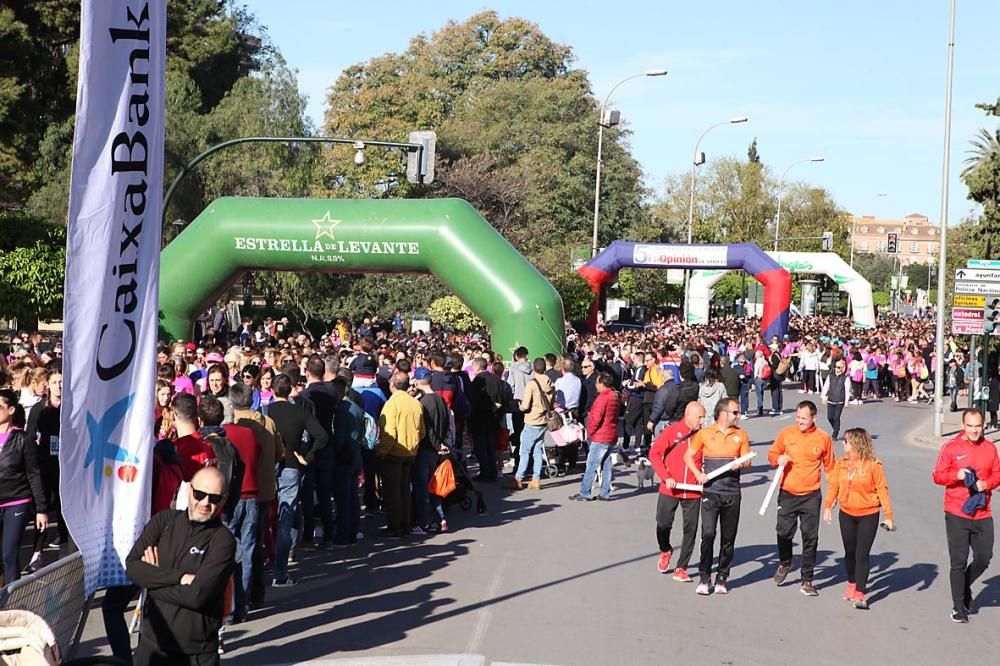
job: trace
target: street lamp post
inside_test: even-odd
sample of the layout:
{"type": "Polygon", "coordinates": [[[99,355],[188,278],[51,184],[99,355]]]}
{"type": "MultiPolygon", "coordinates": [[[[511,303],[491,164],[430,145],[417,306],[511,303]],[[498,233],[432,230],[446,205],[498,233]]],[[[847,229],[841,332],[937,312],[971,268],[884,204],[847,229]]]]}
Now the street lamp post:
{"type": "Polygon", "coordinates": [[[950,148],[951,134],[956,10],[956,0],[950,0],[950,24],[947,48],[948,54],[945,99],[945,122],[942,176],[941,226],[938,263],[937,304],[935,341],[934,388],[934,408],[933,431],[935,437],[940,438],[943,434],[943,425],[944,409],[943,405],[944,385],[944,355],[946,270],[946,250],[949,194],[950,148]]]}
{"type": "Polygon", "coordinates": [[[793,163],[786,169],[779,180],[777,208],[775,223],[774,251],[778,251],[779,231],[784,179],[788,172],[795,166],[808,162],[823,162],[825,157],[811,157],[793,163]]]}
{"type": "MultiPolygon", "coordinates": [[[[704,157],[699,151],[700,142],[711,130],[726,124],[736,124],[748,122],[749,118],[745,116],[738,116],[714,124],[706,129],[699,137],[695,145],[692,163],[690,179],[689,206],[687,244],[693,244],[693,213],[697,167],[704,163],[704,157]]],[[[684,323],[687,325],[689,309],[689,292],[690,270],[684,269],[684,323]]]]}
{"type": "Polygon", "coordinates": [[[592,257],[597,255],[600,194],[601,184],[602,158],[603,131],[605,127],[610,127],[618,122],[605,122],[605,113],[608,102],[615,90],[627,81],[644,76],[649,77],[665,76],[668,72],[664,69],[654,69],[642,73],[631,75],[623,79],[613,86],[604,99],[600,109],[596,173],[592,238],[592,257]]]}

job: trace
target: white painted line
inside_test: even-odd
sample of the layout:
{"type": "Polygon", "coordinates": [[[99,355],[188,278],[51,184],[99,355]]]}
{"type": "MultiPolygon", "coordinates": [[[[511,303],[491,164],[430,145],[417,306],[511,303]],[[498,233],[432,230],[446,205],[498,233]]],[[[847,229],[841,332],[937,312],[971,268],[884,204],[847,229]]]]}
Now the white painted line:
{"type": "Polygon", "coordinates": [[[387,656],[369,657],[351,657],[335,659],[325,659],[295,662],[287,662],[284,666],[486,666],[486,659],[484,655],[476,654],[431,654],[425,655],[387,656]]]}
{"type": "Polygon", "coordinates": [[[486,603],[478,609],[475,628],[471,633],[467,647],[467,653],[475,653],[479,648],[485,635],[492,618],[492,600],[496,598],[501,586],[502,576],[508,560],[504,559],[497,568],[492,577],[484,599],[486,603]]]}

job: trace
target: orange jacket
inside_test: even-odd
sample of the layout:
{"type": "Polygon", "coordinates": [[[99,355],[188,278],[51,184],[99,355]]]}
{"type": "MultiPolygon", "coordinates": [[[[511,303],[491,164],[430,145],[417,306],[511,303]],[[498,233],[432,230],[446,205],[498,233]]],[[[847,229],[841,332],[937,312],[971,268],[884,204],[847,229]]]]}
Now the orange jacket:
{"type": "Polygon", "coordinates": [[[824,503],[825,508],[831,508],[839,502],[841,511],[853,516],[862,516],[878,513],[881,507],[886,520],[893,520],[893,514],[885,474],[881,461],[853,460],[846,457],[837,460],[833,472],[828,475],[828,493],[824,503]]]}
{"type": "Polygon", "coordinates": [[[825,467],[828,477],[833,469],[835,462],[832,440],[827,433],[815,427],[805,432],[801,432],[797,425],[792,425],[779,432],[768,452],[768,460],[772,467],[777,467],[778,458],[784,453],[791,460],[786,464],[781,486],[782,490],[795,495],[805,495],[819,490],[821,486],[821,469],[825,467]]]}

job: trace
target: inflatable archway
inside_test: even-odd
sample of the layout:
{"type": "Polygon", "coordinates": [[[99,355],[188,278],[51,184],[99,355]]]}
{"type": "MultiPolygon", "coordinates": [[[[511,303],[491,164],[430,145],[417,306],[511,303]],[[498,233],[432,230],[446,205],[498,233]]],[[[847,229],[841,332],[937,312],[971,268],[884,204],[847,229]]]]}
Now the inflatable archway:
{"type": "Polygon", "coordinates": [[[190,336],[193,319],[248,270],[367,272],[431,272],[440,279],[490,327],[493,347],[510,359],[511,351],[522,344],[534,355],[562,352],[564,323],[562,299],[548,281],[463,199],[409,200],[349,200],[221,198],[209,205],[161,254],[160,313],[162,330],[177,340],[190,336]]]}
{"type": "MultiPolygon", "coordinates": [[[[860,328],[871,328],[875,326],[875,316],[871,284],[851,267],[836,253],[796,252],[766,252],[784,268],[791,273],[823,274],[832,278],[841,290],[850,294],[854,326],[860,328]]],[[[702,324],[707,323],[709,319],[709,302],[712,287],[729,271],[724,269],[696,271],[693,275],[690,284],[689,322],[702,324]]]]}
{"type": "MultiPolygon", "coordinates": [[[[601,288],[614,282],[620,269],[628,267],[645,268],[711,268],[742,269],[749,273],[763,285],[765,298],[761,330],[766,339],[776,336],[780,337],[787,333],[791,290],[790,274],[753,243],[726,245],[645,244],[626,241],[615,241],[578,270],[596,295],[590,323],[592,328],[596,328],[598,303],[601,288]]],[[[688,322],[693,323],[689,314],[688,322]]]]}

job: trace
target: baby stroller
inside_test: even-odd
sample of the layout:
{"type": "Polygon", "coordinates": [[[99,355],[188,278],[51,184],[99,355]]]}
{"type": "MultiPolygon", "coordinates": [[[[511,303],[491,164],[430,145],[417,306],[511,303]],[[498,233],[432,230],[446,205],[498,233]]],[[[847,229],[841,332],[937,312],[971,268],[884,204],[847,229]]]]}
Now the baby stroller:
{"type": "Polygon", "coordinates": [[[579,445],[585,441],[586,435],[586,429],[569,414],[563,412],[564,425],[558,430],[548,432],[548,436],[543,447],[543,470],[549,477],[564,476],[568,473],[569,469],[575,462],[579,445]]]}
{"type": "MultiPolygon", "coordinates": [[[[472,496],[475,496],[477,513],[481,514],[485,512],[486,506],[481,492],[476,488],[460,453],[450,448],[449,453],[443,457],[434,476],[437,478],[441,468],[446,463],[450,463],[453,484],[444,483],[445,488],[429,488],[432,496],[440,497],[443,509],[456,504],[463,510],[469,510],[472,506],[472,496]],[[447,485],[454,485],[451,489],[447,489],[447,485]],[[443,489],[447,494],[439,494],[443,489]]],[[[431,484],[436,483],[433,478],[431,484]]]]}

